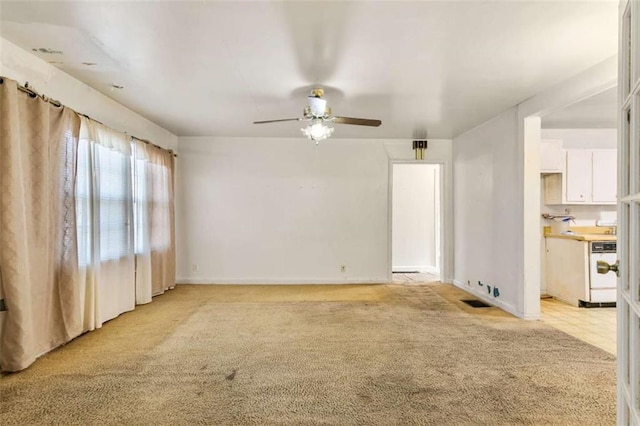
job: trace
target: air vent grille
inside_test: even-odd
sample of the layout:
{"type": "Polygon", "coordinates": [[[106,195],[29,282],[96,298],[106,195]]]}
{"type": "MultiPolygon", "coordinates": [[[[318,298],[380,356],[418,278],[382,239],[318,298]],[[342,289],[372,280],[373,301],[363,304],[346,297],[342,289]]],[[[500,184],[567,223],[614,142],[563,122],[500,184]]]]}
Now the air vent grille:
{"type": "Polygon", "coordinates": [[[460,300],[474,308],[485,308],[490,307],[492,306],[480,300],[471,299],[467,300],[460,300]]]}

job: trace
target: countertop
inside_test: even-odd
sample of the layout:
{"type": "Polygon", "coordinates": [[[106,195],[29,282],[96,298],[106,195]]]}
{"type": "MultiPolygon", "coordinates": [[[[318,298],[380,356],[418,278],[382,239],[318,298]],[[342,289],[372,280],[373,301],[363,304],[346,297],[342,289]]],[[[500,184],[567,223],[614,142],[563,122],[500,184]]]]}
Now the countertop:
{"type": "Polygon", "coordinates": [[[546,234],[545,237],[548,238],[553,238],[570,239],[572,240],[589,242],[594,241],[617,241],[617,236],[609,234],[546,234]]]}
{"type": "Polygon", "coordinates": [[[570,227],[569,230],[574,232],[574,234],[563,234],[559,232],[552,232],[552,227],[544,227],[543,236],[547,238],[555,238],[566,239],[589,242],[594,241],[617,241],[617,235],[615,235],[616,227],[577,226],[576,226],[574,227],[570,227]]]}

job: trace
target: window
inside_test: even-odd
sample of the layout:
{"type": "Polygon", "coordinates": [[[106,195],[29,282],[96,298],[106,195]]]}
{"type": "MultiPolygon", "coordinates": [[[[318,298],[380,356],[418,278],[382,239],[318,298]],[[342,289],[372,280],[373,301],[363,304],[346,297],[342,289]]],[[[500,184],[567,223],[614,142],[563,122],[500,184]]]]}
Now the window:
{"type": "Polygon", "coordinates": [[[97,221],[99,229],[99,254],[100,261],[114,260],[127,256],[131,253],[130,215],[131,207],[130,156],[100,145],[96,145],[96,167],[97,195],[99,208],[97,221]]]}
{"type": "Polygon", "coordinates": [[[80,139],[78,151],[76,202],[79,262],[81,267],[85,267],[93,262],[107,262],[132,255],[131,214],[132,210],[131,153],[121,151],[85,138],[80,139]]]}

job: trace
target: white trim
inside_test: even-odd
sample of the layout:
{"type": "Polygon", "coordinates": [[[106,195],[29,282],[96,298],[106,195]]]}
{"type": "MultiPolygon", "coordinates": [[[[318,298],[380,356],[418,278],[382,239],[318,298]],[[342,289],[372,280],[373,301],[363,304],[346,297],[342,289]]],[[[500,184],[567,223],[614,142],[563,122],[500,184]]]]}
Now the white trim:
{"type": "Polygon", "coordinates": [[[181,284],[224,285],[325,285],[348,284],[390,284],[386,278],[372,279],[371,278],[363,279],[352,278],[348,279],[272,279],[274,278],[266,279],[255,278],[239,279],[226,279],[221,277],[201,278],[187,278],[184,277],[176,279],[176,284],[181,285],[181,284]]]}
{"type": "Polygon", "coordinates": [[[525,315],[521,312],[515,307],[498,299],[492,297],[488,297],[485,292],[480,291],[472,286],[468,285],[457,280],[453,280],[453,285],[483,301],[491,305],[499,308],[521,319],[526,320],[539,320],[541,316],[529,315],[525,315]]]}
{"type": "Polygon", "coordinates": [[[392,256],[392,231],[393,225],[392,216],[393,206],[392,202],[393,192],[393,168],[394,160],[391,158],[389,158],[388,163],[388,193],[387,198],[388,202],[387,209],[387,217],[388,221],[387,226],[387,261],[388,269],[387,273],[389,282],[392,282],[393,273],[392,256]]]}
{"type": "MultiPolygon", "coordinates": [[[[440,269],[435,271],[439,276],[439,281],[444,283],[451,280],[444,276],[448,266],[454,259],[449,259],[445,250],[446,233],[448,221],[452,220],[445,215],[446,202],[445,198],[446,162],[438,160],[432,160],[396,159],[390,158],[388,165],[388,208],[387,245],[388,251],[387,255],[388,273],[388,281],[392,282],[393,269],[392,260],[392,238],[393,220],[392,216],[393,204],[393,168],[394,164],[424,164],[439,165],[439,184],[440,188],[439,213],[440,221],[438,230],[440,245],[440,258],[436,263],[440,265],[440,269]]],[[[453,243],[453,234],[450,239],[453,243]]]]}
{"type": "Polygon", "coordinates": [[[619,76],[618,99],[618,222],[619,237],[617,256],[620,262],[620,277],[618,281],[617,304],[617,425],[640,425],[640,411],[636,403],[640,397],[640,369],[637,364],[640,344],[640,305],[637,300],[640,269],[636,261],[640,252],[640,240],[637,235],[640,224],[638,217],[639,210],[637,202],[640,198],[640,188],[637,181],[640,176],[640,162],[638,158],[640,135],[640,64],[638,58],[640,51],[640,1],[631,1],[621,0],[619,6],[619,76]],[[626,114],[628,110],[633,110],[628,123],[626,114]],[[628,15],[631,22],[627,25],[626,20],[628,15]],[[633,40],[631,44],[629,50],[629,39],[633,40]],[[628,82],[630,87],[626,94],[628,82]]]}

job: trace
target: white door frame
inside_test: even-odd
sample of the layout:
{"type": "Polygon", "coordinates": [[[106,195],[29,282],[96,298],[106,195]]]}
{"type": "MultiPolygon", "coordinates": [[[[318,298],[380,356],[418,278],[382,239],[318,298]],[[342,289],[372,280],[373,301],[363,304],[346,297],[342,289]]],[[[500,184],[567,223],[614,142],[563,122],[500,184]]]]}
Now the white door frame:
{"type": "Polygon", "coordinates": [[[445,163],[441,161],[425,160],[390,159],[388,167],[389,172],[388,179],[388,234],[387,238],[388,254],[388,280],[390,284],[393,279],[392,266],[392,242],[393,214],[393,166],[396,164],[414,164],[439,165],[439,213],[440,223],[437,231],[439,236],[439,257],[438,261],[439,267],[439,281],[445,282],[445,268],[449,260],[445,251],[445,231],[449,221],[453,219],[445,217],[445,163]]]}
{"type": "Polygon", "coordinates": [[[618,236],[617,253],[620,265],[620,276],[618,281],[617,316],[617,421],[619,425],[640,425],[640,367],[638,363],[640,352],[640,240],[638,236],[640,231],[640,57],[640,0],[621,0],[619,8],[619,37],[618,146],[618,236]]]}

